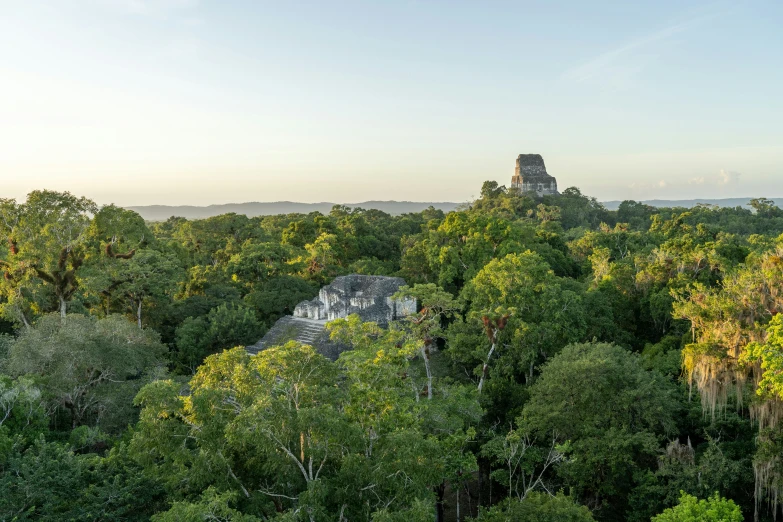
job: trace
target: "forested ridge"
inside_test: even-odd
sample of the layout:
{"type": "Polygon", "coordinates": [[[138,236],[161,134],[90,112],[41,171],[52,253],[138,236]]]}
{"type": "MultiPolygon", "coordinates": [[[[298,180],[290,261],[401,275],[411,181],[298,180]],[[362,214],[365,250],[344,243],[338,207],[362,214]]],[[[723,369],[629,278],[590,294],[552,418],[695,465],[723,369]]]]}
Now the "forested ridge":
{"type": "Polygon", "coordinates": [[[149,223],[132,211],[60,192],[34,191],[22,202],[0,199],[0,521],[457,521],[717,521],[772,520],[783,500],[783,209],[758,198],[748,208],[656,208],[626,200],[614,212],[572,187],[558,196],[530,197],[485,181],[478,200],[447,214],[435,209],[395,216],[380,211],[334,206],[330,212],[252,217],[233,213],[194,221],[176,217],[149,223]],[[329,323],[332,338],[352,347],[333,362],[311,347],[292,342],[248,356],[243,346],[257,342],[272,324],[339,274],[399,275],[409,283],[398,295],[417,299],[419,313],[383,329],[352,316],[329,323]]]}

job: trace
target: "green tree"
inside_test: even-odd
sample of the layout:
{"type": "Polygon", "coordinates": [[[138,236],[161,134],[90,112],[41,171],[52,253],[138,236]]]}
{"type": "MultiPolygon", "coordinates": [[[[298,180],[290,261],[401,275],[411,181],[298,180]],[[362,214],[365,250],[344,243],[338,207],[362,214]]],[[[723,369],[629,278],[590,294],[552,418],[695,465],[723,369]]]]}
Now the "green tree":
{"type": "Polygon", "coordinates": [[[195,522],[212,521],[235,522],[259,522],[263,519],[242,513],[231,507],[237,496],[231,492],[221,493],[213,488],[207,488],[197,502],[188,502],[184,501],[174,502],[169,510],[154,515],[150,518],[151,522],[195,522]]]}
{"type": "Polygon", "coordinates": [[[480,193],[482,198],[490,199],[496,197],[505,192],[505,186],[501,186],[495,181],[485,181],[482,185],[481,191],[480,193]]]}
{"type": "Polygon", "coordinates": [[[19,435],[28,440],[45,431],[48,424],[45,400],[40,389],[30,377],[24,376],[14,379],[0,374],[0,430],[4,429],[12,435],[19,435]]]}
{"type": "Polygon", "coordinates": [[[656,372],[646,370],[638,356],[622,348],[606,344],[577,344],[568,346],[543,366],[540,377],[530,388],[530,400],[525,406],[519,424],[540,437],[547,437],[554,433],[562,441],[569,441],[568,458],[557,467],[557,474],[578,498],[589,507],[602,508],[603,518],[610,520],[623,519],[628,495],[637,473],[655,465],[660,441],[676,429],[675,416],[679,407],[673,384],[656,372]]]}
{"type": "Polygon", "coordinates": [[[306,272],[309,278],[322,283],[335,276],[341,260],[339,249],[339,243],[337,235],[324,233],[319,236],[311,243],[304,246],[308,254],[305,260],[307,265],[306,272]]]}
{"type": "Polygon", "coordinates": [[[110,205],[102,207],[94,216],[86,233],[86,245],[87,251],[80,281],[93,312],[99,307],[103,316],[112,313],[118,287],[128,281],[127,267],[139,249],[156,246],[156,239],[140,215],[135,212],[110,205]]]}
{"type": "Polygon", "coordinates": [[[768,218],[776,218],[783,217],[783,210],[775,204],[775,202],[766,198],[754,198],[748,203],[756,212],[759,217],[768,218]]]}
{"type": "Polygon", "coordinates": [[[498,467],[491,474],[492,478],[507,488],[507,498],[522,500],[532,493],[537,489],[546,489],[545,480],[549,468],[565,460],[568,449],[568,443],[562,444],[557,444],[557,434],[553,434],[550,446],[537,445],[535,440],[529,434],[513,427],[505,434],[496,435],[483,445],[482,454],[498,467]]]}
{"type": "Polygon", "coordinates": [[[152,513],[162,505],[162,490],[159,485],[142,474],[141,468],[130,461],[121,447],[113,448],[107,457],[76,452],[70,444],[47,442],[42,434],[26,447],[15,444],[8,456],[0,455],[0,512],[0,520],[28,521],[97,520],[112,522],[146,522],[152,513]]]}
{"type": "Polygon", "coordinates": [[[756,388],[756,394],[766,399],[779,400],[783,399],[783,314],[777,313],[769,322],[766,329],[766,339],[764,343],[754,342],[749,343],[745,351],[740,358],[741,363],[749,365],[758,365],[762,371],[761,376],[756,388]]]}
{"type": "Polygon", "coordinates": [[[254,226],[254,222],[244,214],[228,213],[222,215],[189,221],[178,219],[171,223],[171,238],[183,247],[193,265],[213,265],[223,263],[243,244],[249,239],[263,239],[264,235],[261,229],[254,226]]]}
{"type": "MultiPolygon", "coordinates": [[[[734,413],[718,422],[708,424],[704,431],[707,441],[692,447],[689,436],[685,444],[675,440],[668,444],[659,459],[657,469],[649,470],[636,480],[638,484],[629,497],[629,509],[626,519],[630,522],[646,522],[666,508],[676,505],[683,491],[698,497],[705,497],[714,492],[726,496],[732,496],[735,502],[746,512],[753,512],[757,505],[754,496],[754,475],[753,464],[756,434],[749,421],[734,413]]],[[[694,433],[695,437],[701,438],[699,433],[694,433]]]]}
{"type": "Polygon", "coordinates": [[[110,449],[104,457],[89,453],[83,456],[87,464],[85,480],[87,484],[80,492],[80,503],[86,519],[98,520],[110,522],[147,522],[152,513],[161,509],[165,503],[164,491],[161,484],[143,472],[142,468],[130,458],[126,442],[121,442],[110,449]]]}
{"type": "Polygon", "coordinates": [[[146,249],[136,253],[127,263],[121,273],[116,292],[126,298],[138,327],[142,329],[142,308],[145,303],[165,298],[170,299],[184,275],[176,257],[172,255],[146,249]]]}
{"type": "Polygon", "coordinates": [[[475,457],[465,448],[474,435],[472,428],[481,415],[475,396],[461,386],[442,386],[433,400],[419,401],[423,389],[414,377],[412,362],[421,349],[421,341],[396,324],[384,331],[373,323],[362,323],[356,315],[329,323],[333,338],[354,348],[342,353],[338,362],[344,373],[346,396],[344,411],[357,431],[357,445],[368,458],[347,461],[350,465],[343,468],[342,480],[346,492],[360,490],[369,486],[374,491],[373,510],[384,506],[383,498],[394,499],[394,509],[405,509],[435,492],[436,520],[443,520],[443,496],[447,482],[457,488],[461,485],[462,473],[468,473],[475,468],[475,457]],[[398,470],[405,470],[405,478],[398,470]]]}
{"type": "Polygon", "coordinates": [[[69,518],[76,519],[80,515],[79,493],[84,487],[85,460],[74,454],[66,445],[46,442],[42,435],[25,452],[15,452],[2,464],[0,478],[0,490],[4,492],[0,497],[0,519],[7,520],[54,522],[69,518]]]}
{"type": "Polygon", "coordinates": [[[431,283],[429,284],[418,284],[411,287],[403,286],[391,297],[398,300],[415,299],[419,310],[418,316],[410,316],[408,322],[409,327],[421,344],[420,352],[427,378],[426,391],[428,400],[433,398],[434,384],[434,376],[431,363],[431,359],[437,347],[438,340],[445,337],[444,322],[455,314],[460,307],[453,295],[431,283]]]}
{"type": "Polygon", "coordinates": [[[559,492],[554,496],[542,493],[533,492],[522,500],[509,500],[491,508],[483,513],[477,518],[475,522],[510,522],[515,521],[538,522],[590,522],[595,520],[589,510],[585,506],[581,506],[568,497],[559,492]]]}
{"type": "Polygon", "coordinates": [[[534,367],[543,360],[554,355],[565,344],[579,340],[585,330],[585,313],[581,297],[572,284],[554,275],[548,265],[538,254],[528,251],[521,254],[512,254],[489,262],[466,286],[461,295],[462,299],[471,304],[466,323],[475,331],[485,330],[490,346],[459,343],[459,323],[453,329],[451,352],[456,359],[465,364],[482,362],[474,367],[481,387],[491,373],[509,378],[526,375],[532,380],[534,367]]]}
{"type": "Polygon", "coordinates": [[[602,222],[614,225],[613,217],[599,201],[595,197],[585,196],[577,187],[568,187],[562,191],[559,196],[545,196],[543,199],[544,204],[560,207],[560,220],[564,229],[566,230],[578,227],[584,227],[594,229],[598,227],[602,222]]]}
{"type": "Polygon", "coordinates": [[[309,300],[316,296],[318,292],[317,286],[308,281],[292,275],[274,277],[254,287],[242,300],[245,304],[255,310],[260,320],[270,324],[281,316],[293,314],[296,305],[305,300],[309,300]]]}
{"type": "Polygon", "coordinates": [[[744,520],[740,509],[733,501],[722,498],[716,494],[708,499],[698,499],[683,492],[679,504],[652,518],[652,522],[740,522],[744,520]]]}
{"type": "Polygon", "coordinates": [[[432,504],[423,500],[418,500],[413,502],[410,508],[394,510],[388,508],[384,508],[374,513],[372,519],[373,522],[429,522],[433,520],[433,509],[432,504]]]}
{"type": "Polygon", "coordinates": [[[34,327],[24,330],[10,348],[5,369],[13,376],[31,376],[40,387],[50,409],[64,410],[73,428],[83,424],[101,425],[105,430],[122,428],[136,416],[131,405],[132,398],[145,382],[163,373],[166,348],[159,343],[157,334],[148,330],[141,330],[121,316],[112,316],[100,319],[70,314],[65,322],[52,314],[41,317],[34,327]]]}
{"type": "Polygon", "coordinates": [[[687,320],[691,326],[690,342],[682,351],[683,368],[690,382],[700,393],[703,410],[713,418],[719,417],[729,403],[743,404],[748,382],[756,393],[756,399],[749,403],[751,417],[759,423],[758,448],[754,465],[756,476],[756,489],[759,497],[780,498],[783,470],[779,462],[780,418],[780,405],[778,383],[775,373],[779,356],[780,320],[776,318],[783,310],[783,297],[779,290],[783,281],[783,251],[779,239],[773,249],[749,256],[746,263],[727,271],[720,286],[711,287],[701,281],[673,291],[675,317],[687,320]]]}
{"type": "Polygon", "coordinates": [[[655,207],[631,200],[626,200],[620,203],[617,214],[618,222],[622,223],[626,223],[635,230],[647,230],[650,225],[650,219],[652,215],[656,213],[655,207]]]}
{"type": "Polygon", "coordinates": [[[302,255],[302,250],[286,244],[278,244],[269,242],[261,243],[247,241],[243,244],[241,250],[232,256],[227,262],[226,269],[233,280],[244,284],[251,288],[258,284],[266,282],[273,278],[291,274],[301,269],[301,264],[296,262],[297,257],[302,255]]]}
{"type": "MultiPolygon", "coordinates": [[[[345,453],[353,444],[352,430],[338,408],[341,393],[336,383],[335,365],[309,347],[293,342],[281,347],[270,348],[251,358],[241,347],[208,357],[190,381],[188,396],[179,395],[179,387],[171,381],[159,381],[143,388],[136,400],[143,407],[141,418],[132,446],[139,461],[177,491],[182,491],[180,482],[187,479],[191,493],[198,493],[212,486],[221,491],[234,491],[268,516],[277,511],[285,511],[294,505],[299,509],[322,513],[330,503],[326,489],[345,453]],[[183,434],[197,444],[191,447],[179,444],[183,434]]],[[[313,515],[315,520],[328,520],[325,514],[313,515]]]]}
{"type": "MultiPolygon", "coordinates": [[[[5,268],[6,277],[20,286],[32,289],[39,283],[50,288],[57,302],[56,308],[65,318],[68,303],[79,288],[78,273],[84,262],[86,253],[84,246],[91,215],[98,211],[95,203],[86,198],[79,198],[67,192],[42,191],[32,191],[23,205],[11,200],[0,200],[0,221],[9,244],[8,255],[0,264],[5,268]]],[[[29,323],[24,307],[20,307],[16,318],[29,323]]]]}
{"type": "Polygon", "coordinates": [[[177,360],[182,369],[188,369],[192,374],[205,357],[219,351],[237,346],[245,346],[257,342],[262,336],[265,330],[264,324],[259,322],[252,310],[244,306],[223,304],[211,310],[206,316],[194,318],[188,317],[176,331],[177,360]]]}

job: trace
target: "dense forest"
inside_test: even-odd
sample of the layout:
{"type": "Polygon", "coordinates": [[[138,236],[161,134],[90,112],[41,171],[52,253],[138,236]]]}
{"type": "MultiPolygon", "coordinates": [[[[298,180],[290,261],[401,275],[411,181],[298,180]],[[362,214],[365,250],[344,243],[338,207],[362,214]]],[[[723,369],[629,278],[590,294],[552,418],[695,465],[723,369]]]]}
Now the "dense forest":
{"type": "Polygon", "coordinates": [[[22,202],[0,199],[0,316],[0,521],[469,521],[771,521],[783,502],[783,212],[766,199],[753,200],[750,208],[656,208],[627,200],[614,212],[572,187],[557,196],[529,197],[485,181],[478,200],[447,214],[435,209],[395,216],[376,210],[334,206],[330,212],[256,217],[228,214],[206,219],[147,222],[132,211],[59,192],[34,191],[22,202]],[[334,361],[295,341],[248,356],[243,346],[256,342],[275,321],[340,274],[400,275],[408,282],[399,294],[417,299],[419,313],[383,329],[352,316],[328,324],[333,338],[352,347],[334,361]]]}

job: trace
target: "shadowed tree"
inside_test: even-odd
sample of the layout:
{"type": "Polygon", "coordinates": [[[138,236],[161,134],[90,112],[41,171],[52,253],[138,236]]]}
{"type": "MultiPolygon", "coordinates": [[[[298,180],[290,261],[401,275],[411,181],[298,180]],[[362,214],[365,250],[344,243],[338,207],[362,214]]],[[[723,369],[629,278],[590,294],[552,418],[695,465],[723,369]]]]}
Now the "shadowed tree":
{"type": "Polygon", "coordinates": [[[111,316],[101,320],[78,315],[69,315],[67,322],[52,314],[39,319],[33,327],[23,331],[20,336],[10,347],[6,365],[7,371],[13,376],[30,375],[36,379],[51,409],[62,408],[67,412],[73,427],[85,424],[100,425],[105,429],[125,427],[135,416],[130,402],[138,389],[149,379],[162,374],[166,348],[159,343],[157,333],[139,329],[122,316],[111,316]]]}

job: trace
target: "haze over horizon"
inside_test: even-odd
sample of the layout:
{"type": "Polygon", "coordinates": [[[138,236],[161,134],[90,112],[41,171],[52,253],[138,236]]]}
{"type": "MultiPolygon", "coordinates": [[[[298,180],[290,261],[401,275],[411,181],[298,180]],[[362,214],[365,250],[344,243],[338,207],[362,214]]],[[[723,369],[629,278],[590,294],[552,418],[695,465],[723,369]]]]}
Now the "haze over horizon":
{"type": "Polygon", "coordinates": [[[644,6],[607,2],[487,2],[318,3],[185,0],[0,0],[0,169],[4,182],[0,197],[22,198],[32,189],[65,190],[116,205],[202,205],[258,201],[351,202],[378,200],[461,202],[477,195],[484,179],[508,185],[518,153],[541,153],[561,189],[574,185],[601,201],[783,196],[783,104],[780,100],[783,72],[777,65],[783,48],[783,3],[766,0],[738,2],[661,2],[644,6]]]}

